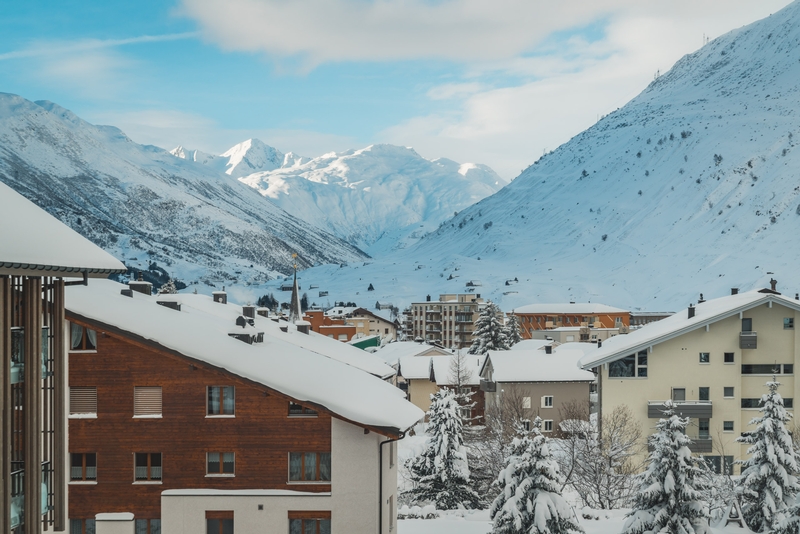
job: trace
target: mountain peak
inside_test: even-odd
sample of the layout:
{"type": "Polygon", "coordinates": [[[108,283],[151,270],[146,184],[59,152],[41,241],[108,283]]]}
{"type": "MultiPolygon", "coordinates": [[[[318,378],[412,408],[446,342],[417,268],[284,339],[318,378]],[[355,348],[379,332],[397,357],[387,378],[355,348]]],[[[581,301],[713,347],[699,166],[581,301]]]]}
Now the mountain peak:
{"type": "Polygon", "coordinates": [[[228,159],[226,166],[225,172],[235,178],[239,178],[257,172],[274,170],[283,166],[285,158],[281,152],[257,139],[249,139],[234,146],[220,156],[228,159]]]}

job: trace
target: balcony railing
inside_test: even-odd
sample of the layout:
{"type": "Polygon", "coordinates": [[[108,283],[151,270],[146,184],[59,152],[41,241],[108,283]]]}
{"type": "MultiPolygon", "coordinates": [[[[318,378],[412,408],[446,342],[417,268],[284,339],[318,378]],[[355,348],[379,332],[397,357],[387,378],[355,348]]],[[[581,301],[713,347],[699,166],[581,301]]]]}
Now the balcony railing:
{"type": "Polygon", "coordinates": [[[689,446],[690,451],[696,453],[709,453],[713,451],[713,441],[711,437],[701,437],[689,436],[692,440],[689,446]]]}
{"type": "Polygon", "coordinates": [[[480,389],[485,392],[496,392],[496,382],[483,379],[481,379],[480,382],[480,389]]]}
{"type": "MultiPolygon", "coordinates": [[[[672,401],[675,408],[675,413],[683,417],[698,418],[712,418],[712,401],[690,400],[692,401],[672,401]]],[[[648,418],[659,418],[663,417],[664,406],[665,400],[652,400],[648,402],[648,418]]]]}
{"type": "Polygon", "coordinates": [[[740,349],[757,349],[757,332],[753,331],[749,331],[747,332],[740,332],[740,349]]]}
{"type": "MultiPolygon", "coordinates": [[[[24,483],[25,477],[25,470],[20,466],[25,465],[21,462],[12,462],[11,483],[11,530],[23,524],[25,505],[24,483]]],[[[50,462],[43,462],[42,467],[41,490],[41,514],[44,515],[53,508],[50,505],[50,496],[51,488],[50,477],[51,469],[50,462]]]]}

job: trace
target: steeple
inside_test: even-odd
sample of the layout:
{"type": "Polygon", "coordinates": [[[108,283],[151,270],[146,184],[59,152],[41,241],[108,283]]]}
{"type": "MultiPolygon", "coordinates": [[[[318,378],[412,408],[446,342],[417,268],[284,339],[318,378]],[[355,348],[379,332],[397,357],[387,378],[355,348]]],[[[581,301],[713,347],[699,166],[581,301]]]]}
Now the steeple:
{"type": "Polygon", "coordinates": [[[296,260],[297,254],[293,252],[292,257],[295,261],[294,265],[294,280],[290,304],[289,322],[294,323],[302,319],[302,313],[300,301],[299,290],[297,280],[297,267],[296,260]]]}

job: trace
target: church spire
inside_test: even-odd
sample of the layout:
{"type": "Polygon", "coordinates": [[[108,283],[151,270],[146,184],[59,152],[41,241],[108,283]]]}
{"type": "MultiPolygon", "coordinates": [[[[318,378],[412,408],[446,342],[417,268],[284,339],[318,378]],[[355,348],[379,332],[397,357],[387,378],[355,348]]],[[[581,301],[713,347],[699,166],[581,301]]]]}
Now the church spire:
{"type": "Polygon", "coordinates": [[[297,254],[293,252],[292,257],[294,261],[294,280],[290,304],[289,322],[294,323],[302,319],[302,311],[300,302],[299,289],[297,281],[297,264],[296,262],[297,254]]]}

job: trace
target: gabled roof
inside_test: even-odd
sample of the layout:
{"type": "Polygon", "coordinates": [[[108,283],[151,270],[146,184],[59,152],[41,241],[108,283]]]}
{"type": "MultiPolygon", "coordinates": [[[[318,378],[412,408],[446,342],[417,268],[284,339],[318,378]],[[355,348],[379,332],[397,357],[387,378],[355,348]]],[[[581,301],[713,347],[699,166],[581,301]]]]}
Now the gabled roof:
{"type": "Polygon", "coordinates": [[[588,369],[617,360],[628,355],[685,334],[756,307],[770,303],[776,303],[800,312],[800,302],[767,290],[754,290],[702,302],[695,307],[695,316],[689,319],[687,308],[657,322],[650,323],[628,334],[615,336],[603,342],[601,347],[586,354],[578,363],[582,368],[588,369]]]}
{"type": "MultiPolygon", "coordinates": [[[[451,384],[451,368],[453,360],[458,355],[451,353],[445,355],[421,356],[410,355],[402,356],[398,363],[398,374],[407,380],[428,380],[433,379],[438,386],[446,386],[451,384]]],[[[477,386],[480,382],[480,376],[479,372],[486,357],[466,353],[463,363],[465,369],[470,375],[462,379],[462,385],[477,386]]]]}
{"type": "Polygon", "coordinates": [[[512,383],[525,382],[592,382],[595,378],[593,372],[581,370],[576,363],[585,354],[581,347],[572,347],[580,344],[572,343],[560,346],[554,349],[552,353],[548,355],[543,349],[529,350],[489,351],[487,359],[480,372],[483,377],[488,365],[492,367],[492,380],[496,382],[512,383]]]}
{"type": "MultiPolygon", "coordinates": [[[[265,331],[264,342],[250,345],[227,336],[239,312],[231,314],[235,307],[214,302],[199,295],[181,295],[182,309],[178,311],[156,304],[156,297],[135,293],[133,298],[120,295],[121,284],[105,280],[99,280],[87,286],[67,287],[66,306],[68,317],[103,326],[108,332],[126,335],[174,354],[212,366],[261,385],[302,403],[307,403],[344,420],[393,435],[405,432],[425,415],[418,408],[406,401],[402,392],[390,384],[355,367],[288,341],[287,337],[309,340],[315,337],[298,332],[293,325],[288,325],[289,332],[281,332],[278,324],[264,317],[255,317],[255,327],[265,331]]],[[[372,355],[343,343],[318,336],[318,340],[333,344],[339,349],[356,351],[368,357],[372,355]]]]}
{"type": "Polygon", "coordinates": [[[5,184],[0,183],[0,270],[27,275],[29,271],[42,271],[36,274],[42,275],[46,272],[71,273],[85,272],[89,275],[107,276],[112,273],[122,273],[127,271],[124,265],[112,256],[37,206],[5,184]]]}
{"type": "Polygon", "coordinates": [[[451,354],[451,351],[424,343],[410,341],[396,342],[389,343],[374,353],[389,365],[393,366],[397,364],[400,358],[407,356],[447,355],[451,354]]]}
{"type": "Polygon", "coordinates": [[[550,304],[542,303],[536,303],[518,307],[513,310],[513,314],[580,314],[585,315],[611,313],[616,314],[629,312],[629,311],[602,304],[594,303],[554,303],[550,304]]]}

